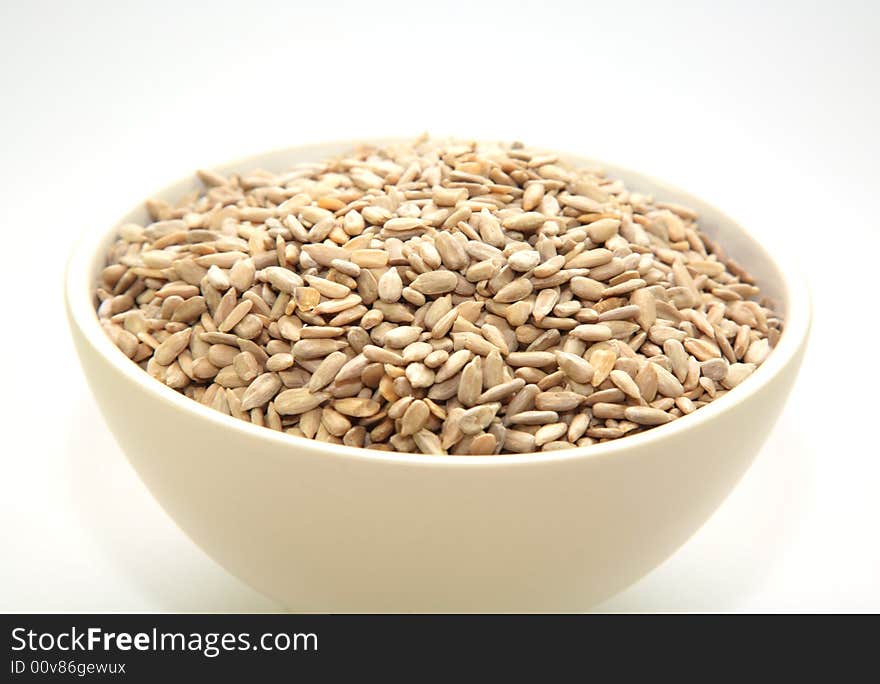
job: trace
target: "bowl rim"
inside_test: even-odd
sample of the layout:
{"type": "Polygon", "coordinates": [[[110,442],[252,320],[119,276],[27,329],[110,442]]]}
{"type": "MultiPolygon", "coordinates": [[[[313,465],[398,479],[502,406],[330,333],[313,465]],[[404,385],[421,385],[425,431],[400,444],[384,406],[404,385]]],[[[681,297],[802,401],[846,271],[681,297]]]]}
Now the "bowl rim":
{"type": "MultiPolygon", "coordinates": [[[[740,223],[712,205],[669,183],[619,165],[568,152],[547,151],[579,163],[595,165],[607,170],[610,176],[620,174],[639,178],[671,196],[671,201],[696,204],[711,208],[719,217],[730,224],[761,252],[782,277],[780,297],[785,303],[785,325],[779,341],[767,358],[742,384],[718,399],[685,416],[637,434],[587,446],[555,451],[487,456],[467,455],[436,455],[382,451],[318,441],[254,425],[201,404],[156,380],[121,352],[101,328],[92,299],[93,277],[91,266],[99,248],[121,224],[121,219],[104,231],[86,231],[74,242],[64,275],[66,306],[71,326],[75,325],[86,342],[116,371],[151,396],[219,427],[236,430],[254,439],[307,452],[321,451],[323,456],[417,466],[478,467],[524,466],[608,457],[652,443],[661,442],[712,421],[722,413],[748,400],[771,382],[802,349],[809,331],[811,319],[810,294],[806,279],[782,249],[770,249],[773,238],[759,240],[740,223]]],[[[265,159],[312,152],[320,158],[327,158],[327,149],[345,149],[364,144],[382,145],[407,141],[412,138],[397,137],[330,141],[276,148],[209,167],[224,172],[250,165],[257,169],[265,159]]],[[[166,185],[146,197],[157,196],[192,180],[192,172],[166,185]]],[[[142,208],[142,200],[122,216],[126,216],[142,208]]]]}

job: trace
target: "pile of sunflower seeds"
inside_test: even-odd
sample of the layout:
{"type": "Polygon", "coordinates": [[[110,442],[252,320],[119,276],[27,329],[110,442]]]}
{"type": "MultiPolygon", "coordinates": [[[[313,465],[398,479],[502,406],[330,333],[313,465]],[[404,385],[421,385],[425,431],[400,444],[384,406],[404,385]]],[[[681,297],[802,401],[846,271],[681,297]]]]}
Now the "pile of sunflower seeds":
{"type": "Polygon", "coordinates": [[[598,170],[574,169],[555,156],[521,146],[422,139],[409,144],[356,148],[349,156],[297,166],[281,175],[263,170],[227,177],[208,171],[197,172],[204,187],[172,205],[159,199],[147,202],[151,223],[122,225],[96,290],[98,316],[113,342],[153,377],[196,401],[237,418],[300,437],[379,450],[433,454],[484,455],[559,450],[620,438],[687,415],[736,387],[766,360],[783,327],[748,273],[700,231],[693,210],[633,192],[598,170]]]}

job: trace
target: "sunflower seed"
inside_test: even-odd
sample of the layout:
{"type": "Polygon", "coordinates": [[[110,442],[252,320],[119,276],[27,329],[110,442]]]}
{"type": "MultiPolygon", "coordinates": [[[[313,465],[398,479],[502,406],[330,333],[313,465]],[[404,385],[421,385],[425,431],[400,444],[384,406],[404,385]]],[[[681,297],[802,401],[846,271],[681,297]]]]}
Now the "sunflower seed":
{"type": "Polygon", "coordinates": [[[479,433],[488,427],[502,405],[498,403],[488,403],[468,409],[463,413],[459,419],[459,428],[464,435],[474,435],[479,433]]]}
{"type": "Polygon", "coordinates": [[[523,299],[532,293],[534,287],[531,281],[523,278],[519,278],[510,282],[495,294],[494,301],[501,303],[512,303],[523,299]]]}
{"type": "Polygon", "coordinates": [[[324,358],[313,373],[308,384],[309,391],[316,392],[322,389],[332,382],[337,376],[343,367],[347,365],[348,361],[348,357],[342,351],[334,351],[324,358]]]}
{"type": "Polygon", "coordinates": [[[535,437],[530,433],[517,430],[506,430],[503,447],[510,452],[517,453],[530,453],[535,451],[535,437]]]}
{"type": "Polygon", "coordinates": [[[556,358],[552,352],[536,351],[530,352],[514,352],[509,354],[507,358],[508,364],[514,367],[526,367],[539,368],[548,366],[554,363],[556,358]]]}
{"type": "Polygon", "coordinates": [[[728,389],[732,389],[737,386],[751,374],[755,369],[755,365],[750,363],[734,363],[729,366],[725,377],[721,380],[721,384],[728,389]]]}
{"type": "Polygon", "coordinates": [[[591,383],[595,388],[602,384],[611,372],[617,359],[616,354],[609,349],[598,349],[590,356],[589,363],[593,367],[594,371],[591,383]]]}
{"type": "Polygon", "coordinates": [[[306,387],[298,388],[285,390],[276,395],[273,401],[275,411],[279,414],[284,416],[301,414],[311,410],[319,406],[331,396],[326,392],[313,392],[306,387]]]}
{"type": "Polygon", "coordinates": [[[535,397],[535,405],[538,410],[561,411],[563,412],[573,410],[586,400],[584,396],[575,392],[567,391],[558,391],[542,392],[535,397]]]}
{"type": "Polygon", "coordinates": [[[408,406],[401,419],[401,423],[400,434],[405,436],[414,434],[420,430],[426,425],[430,415],[430,410],[427,404],[421,400],[415,400],[408,406]]]}
{"type": "Polygon", "coordinates": [[[558,367],[574,382],[580,384],[586,384],[592,379],[594,371],[592,367],[588,362],[578,355],[562,351],[556,351],[555,354],[558,367]]]}
{"type": "Polygon", "coordinates": [[[359,397],[346,398],[340,399],[333,402],[334,409],[343,415],[360,418],[372,416],[379,412],[381,407],[379,403],[372,400],[359,397]]]}
{"type": "Polygon", "coordinates": [[[396,302],[400,299],[403,289],[403,284],[399,274],[396,268],[391,268],[379,278],[378,285],[378,295],[381,300],[390,303],[396,302]]]}
{"type": "Polygon", "coordinates": [[[514,424],[527,425],[542,425],[553,422],[558,421],[558,416],[557,412],[550,410],[532,410],[515,414],[509,417],[509,421],[514,424]]]}
{"type": "Polygon", "coordinates": [[[247,388],[242,398],[241,410],[248,411],[254,408],[261,407],[270,401],[275,396],[282,385],[280,377],[275,373],[264,373],[256,378],[247,388]]]}
{"type": "Polygon", "coordinates": [[[637,400],[641,399],[640,391],[634,379],[627,373],[621,370],[611,370],[609,377],[614,385],[618,387],[623,393],[632,398],[637,400]]]}
{"type": "Polygon", "coordinates": [[[247,351],[244,351],[237,354],[233,361],[233,368],[238,376],[245,382],[249,383],[259,375],[260,371],[260,366],[253,354],[247,351]]]}
{"type": "Polygon", "coordinates": [[[420,141],[416,144],[364,148],[333,162],[302,164],[278,175],[264,171],[227,176],[200,171],[201,191],[177,203],[148,201],[151,223],[122,225],[94,289],[99,320],[115,345],[164,384],[230,416],[298,436],[351,446],[439,455],[519,453],[565,449],[617,438],[689,414],[739,385],[769,357],[782,332],[783,319],[765,304],[753,278],[703,233],[694,210],[626,190],[622,182],[564,164],[557,156],[499,144],[420,141]]]}
{"type": "Polygon", "coordinates": [[[482,364],[481,357],[477,356],[472,360],[463,368],[460,382],[457,393],[458,399],[464,406],[470,407],[477,403],[481,394],[482,384],[482,364]]]}
{"type": "Polygon", "coordinates": [[[666,397],[670,397],[674,398],[680,396],[684,393],[684,389],[681,383],[677,378],[664,368],[654,363],[654,370],[657,380],[657,389],[660,394],[666,397]]]}
{"type": "Polygon", "coordinates": [[[439,437],[432,432],[423,429],[413,435],[414,442],[422,454],[444,455],[446,452],[442,447],[439,437]]]}
{"type": "Polygon", "coordinates": [[[599,324],[585,324],[579,325],[571,330],[570,334],[575,337],[582,340],[592,342],[610,340],[614,334],[610,325],[603,323],[599,324]]]}
{"type": "Polygon", "coordinates": [[[389,346],[396,349],[401,349],[418,340],[421,333],[421,329],[414,326],[401,326],[391,330],[386,333],[384,340],[385,345],[389,346]]]}
{"type": "Polygon", "coordinates": [[[417,291],[425,295],[430,295],[443,294],[452,291],[458,283],[458,276],[454,273],[450,271],[431,271],[420,275],[411,283],[411,287],[417,291]]]}
{"type": "Polygon", "coordinates": [[[171,335],[154,350],[153,359],[159,364],[165,366],[169,365],[188,346],[193,329],[187,328],[171,335]]]}
{"type": "Polygon", "coordinates": [[[631,421],[640,425],[654,426],[664,424],[673,420],[673,416],[665,412],[655,408],[639,406],[626,407],[625,414],[626,419],[631,421]]]}
{"type": "Polygon", "coordinates": [[[296,359],[314,359],[323,358],[335,351],[337,351],[347,346],[345,342],[331,339],[318,338],[316,339],[303,339],[293,344],[292,350],[293,354],[296,359]]]}

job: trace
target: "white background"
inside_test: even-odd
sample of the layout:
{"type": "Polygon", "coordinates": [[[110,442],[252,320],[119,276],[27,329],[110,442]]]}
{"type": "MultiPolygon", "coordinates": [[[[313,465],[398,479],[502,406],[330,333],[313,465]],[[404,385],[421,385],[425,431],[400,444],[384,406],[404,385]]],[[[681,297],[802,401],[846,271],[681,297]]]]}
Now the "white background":
{"type": "Polygon", "coordinates": [[[194,169],[270,148],[322,140],[429,132],[525,141],[624,164],[689,189],[795,253],[811,281],[815,307],[814,332],[803,371],[781,420],[748,475],[710,522],[666,564],[600,608],[615,611],[805,611],[880,610],[880,451],[877,447],[878,219],[880,88],[879,10],[873,2],[656,2],[352,3],[153,2],[4,3],[0,18],[0,174],[2,321],[0,366],[3,443],[0,465],[0,610],[272,610],[276,607],[228,575],[189,543],[149,497],[107,431],[94,405],[72,349],[62,311],[61,278],[71,241],[86,231],[102,231],[152,190],[194,169]]]}

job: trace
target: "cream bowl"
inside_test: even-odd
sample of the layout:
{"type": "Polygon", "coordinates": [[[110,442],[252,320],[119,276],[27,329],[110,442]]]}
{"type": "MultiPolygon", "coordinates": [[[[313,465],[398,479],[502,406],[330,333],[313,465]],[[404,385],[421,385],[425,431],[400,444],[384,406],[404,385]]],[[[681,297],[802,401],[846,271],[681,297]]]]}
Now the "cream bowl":
{"type": "MultiPolygon", "coordinates": [[[[778,249],[773,256],[739,225],[705,202],[643,175],[600,162],[608,174],[622,179],[630,188],[697,209],[703,229],[751,272],[784,313],[785,329],[770,357],[741,386],[692,414],[640,434],[589,447],[542,454],[468,457],[396,454],[316,442],[248,424],[205,407],[154,380],[113,345],[100,326],[93,305],[93,288],[116,230],[85,236],[72,255],[66,276],[66,302],[70,326],[85,374],[106,422],[138,474],[168,514],[193,541],[231,573],[289,609],[299,611],[582,611],[623,589],[665,560],[707,520],[745,472],[780,414],[800,366],[811,320],[807,287],[778,249]]],[[[293,163],[316,160],[348,150],[353,143],[330,143],[275,151],[247,158],[217,169],[226,173],[259,167],[280,172],[293,163]]],[[[193,176],[150,196],[173,200],[199,186],[193,176]]],[[[120,220],[144,222],[147,213],[140,205],[120,220]]],[[[573,163],[597,165],[596,161],[565,155],[573,163]]]]}

